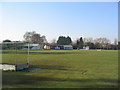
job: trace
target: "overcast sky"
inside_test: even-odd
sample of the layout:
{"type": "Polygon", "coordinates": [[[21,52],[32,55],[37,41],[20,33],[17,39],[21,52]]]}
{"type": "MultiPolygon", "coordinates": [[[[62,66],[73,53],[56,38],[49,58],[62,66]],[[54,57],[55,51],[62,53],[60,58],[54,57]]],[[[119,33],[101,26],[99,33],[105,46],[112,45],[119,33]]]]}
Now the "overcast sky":
{"type": "Polygon", "coordinates": [[[0,4],[0,20],[1,25],[0,29],[2,30],[2,34],[0,38],[1,41],[7,39],[21,41],[23,40],[23,35],[24,35],[26,31],[36,31],[36,32],[46,36],[47,40],[50,41],[53,39],[57,39],[60,36],[69,36],[74,40],[77,38],[81,37],[85,38],[86,37],[93,37],[94,40],[94,38],[105,37],[109,39],[113,42],[115,38],[118,38],[118,3],[116,2],[55,2],[15,2],[5,2],[0,4]]]}

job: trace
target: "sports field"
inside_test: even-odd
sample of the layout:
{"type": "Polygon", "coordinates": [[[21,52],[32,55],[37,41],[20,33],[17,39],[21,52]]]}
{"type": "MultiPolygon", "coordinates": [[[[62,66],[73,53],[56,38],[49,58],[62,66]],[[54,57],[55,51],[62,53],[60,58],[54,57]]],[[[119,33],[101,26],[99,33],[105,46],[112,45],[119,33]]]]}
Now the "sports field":
{"type": "MultiPolygon", "coordinates": [[[[22,72],[6,71],[2,73],[3,75],[3,88],[102,88],[100,87],[105,88],[103,87],[112,88],[117,87],[118,75],[118,51],[116,50],[104,50],[100,51],[94,50],[44,50],[40,51],[31,51],[30,56],[30,67],[33,68],[42,68],[39,70],[37,70],[29,72],[22,72]]],[[[15,51],[3,51],[2,57],[3,63],[10,63],[14,64],[15,62],[15,60],[16,56],[18,61],[17,63],[24,63],[27,57],[27,53],[21,53],[17,54],[17,57],[14,52],[15,51]]]]}

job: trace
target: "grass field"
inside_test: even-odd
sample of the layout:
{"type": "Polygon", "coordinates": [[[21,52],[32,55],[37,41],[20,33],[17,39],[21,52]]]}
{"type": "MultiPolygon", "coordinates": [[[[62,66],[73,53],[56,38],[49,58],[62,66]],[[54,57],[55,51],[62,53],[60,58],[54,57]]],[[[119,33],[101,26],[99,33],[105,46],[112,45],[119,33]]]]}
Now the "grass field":
{"type": "MultiPolygon", "coordinates": [[[[47,51],[43,50],[45,51],[31,51],[30,56],[30,67],[39,68],[41,68],[41,70],[38,70],[30,72],[11,72],[9,71],[1,73],[3,74],[3,88],[102,88],[112,88],[117,87],[118,75],[118,51],[112,50],[104,50],[100,51],[92,50],[51,50],[47,51]]],[[[13,50],[12,53],[5,53],[9,51],[3,51],[3,53],[2,57],[3,63],[15,63],[15,55],[13,50]]],[[[19,53],[18,55],[17,53],[18,62],[21,63],[25,62],[27,55],[27,53],[19,53]]]]}

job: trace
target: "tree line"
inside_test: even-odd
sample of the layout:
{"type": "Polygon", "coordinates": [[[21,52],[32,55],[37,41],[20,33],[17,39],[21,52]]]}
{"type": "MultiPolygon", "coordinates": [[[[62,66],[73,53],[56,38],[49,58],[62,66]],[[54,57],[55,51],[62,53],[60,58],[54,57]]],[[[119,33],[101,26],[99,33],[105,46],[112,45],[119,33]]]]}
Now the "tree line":
{"type": "MultiPolygon", "coordinates": [[[[47,40],[45,36],[35,32],[36,31],[31,31],[33,32],[27,32],[23,35],[24,41],[25,42],[33,43],[34,44],[40,44],[42,47],[46,44],[62,45],[72,45],[74,49],[83,49],[83,47],[89,46],[90,49],[103,49],[112,50],[110,49],[117,50],[119,47],[120,49],[120,41],[119,43],[117,39],[115,39],[113,45],[110,41],[110,40],[104,37],[102,38],[95,38],[97,39],[89,38],[85,38],[81,37],[78,39],[74,41],[73,42],[70,36],[64,37],[66,36],[59,36],[57,40],[53,39],[51,42],[47,42],[47,40]]],[[[3,40],[3,42],[11,42],[11,40],[10,40],[6,39],[8,40],[3,40]]]]}

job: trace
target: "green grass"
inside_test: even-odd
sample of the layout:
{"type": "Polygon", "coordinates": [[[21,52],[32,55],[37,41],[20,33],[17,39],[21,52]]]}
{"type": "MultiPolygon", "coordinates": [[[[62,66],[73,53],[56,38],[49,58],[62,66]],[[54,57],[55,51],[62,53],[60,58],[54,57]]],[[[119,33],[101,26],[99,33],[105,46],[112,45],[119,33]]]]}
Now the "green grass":
{"type": "MultiPolygon", "coordinates": [[[[40,70],[29,72],[13,72],[7,71],[9,72],[3,72],[3,88],[98,88],[105,87],[110,88],[117,87],[118,73],[118,51],[112,50],[105,50],[101,51],[91,50],[86,51],[84,50],[52,50],[36,51],[32,50],[30,56],[30,67],[32,67],[43,68],[40,70]]],[[[3,53],[2,57],[3,59],[3,63],[15,63],[15,54],[13,53],[3,53]]],[[[19,64],[20,63],[24,63],[26,60],[27,54],[25,54],[20,53],[18,54],[17,55],[19,64]]]]}

